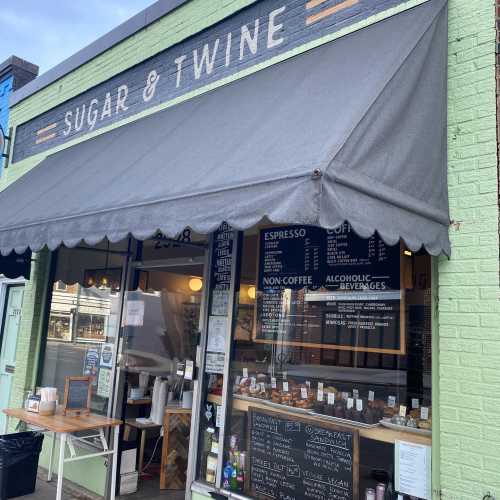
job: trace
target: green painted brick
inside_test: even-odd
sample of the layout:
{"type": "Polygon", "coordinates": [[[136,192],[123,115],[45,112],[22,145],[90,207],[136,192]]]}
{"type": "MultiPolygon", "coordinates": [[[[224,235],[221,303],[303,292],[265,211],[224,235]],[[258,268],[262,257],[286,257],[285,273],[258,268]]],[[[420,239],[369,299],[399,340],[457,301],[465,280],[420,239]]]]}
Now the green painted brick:
{"type": "Polygon", "coordinates": [[[441,322],[448,325],[456,325],[479,326],[480,322],[480,317],[476,314],[466,314],[444,313],[440,313],[439,317],[441,322]]]}

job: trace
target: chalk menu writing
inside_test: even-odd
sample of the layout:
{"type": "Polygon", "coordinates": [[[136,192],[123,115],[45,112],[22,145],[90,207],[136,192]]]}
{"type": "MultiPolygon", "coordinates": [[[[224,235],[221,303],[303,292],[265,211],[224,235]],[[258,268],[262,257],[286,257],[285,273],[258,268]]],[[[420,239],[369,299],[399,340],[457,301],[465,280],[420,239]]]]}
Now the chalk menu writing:
{"type": "Polygon", "coordinates": [[[67,409],[86,409],[88,404],[88,393],[90,381],[88,380],[69,380],[68,383],[69,385],[66,406],[67,409]]]}
{"type": "Polygon", "coordinates": [[[265,412],[249,407],[249,447],[250,452],[249,477],[249,485],[253,496],[260,499],[277,499],[298,500],[303,499],[326,500],[349,500],[358,498],[358,460],[359,438],[356,430],[345,429],[331,424],[322,425],[299,417],[287,417],[275,412],[265,412]]]}
{"type": "Polygon", "coordinates": [[[227,316],[228,298],[231,279],[232,254],[233,242],[233,230],[227,223],[223,223],[214,234],[211,273],[212,294],[211,305],[211,315],[218,316],[227,316]]]}
{"type": "Polygon", "coordinates": [[[388,246],[376,235],[366,239],[359,238],[347,223],[335,230],[330,230],[309,226],[274,227],[261,231],[260,243],[258,315],[256,338],[269,341],[281,340],[294,342],[392,349],[400,349],[400,246],[388,246]]]}

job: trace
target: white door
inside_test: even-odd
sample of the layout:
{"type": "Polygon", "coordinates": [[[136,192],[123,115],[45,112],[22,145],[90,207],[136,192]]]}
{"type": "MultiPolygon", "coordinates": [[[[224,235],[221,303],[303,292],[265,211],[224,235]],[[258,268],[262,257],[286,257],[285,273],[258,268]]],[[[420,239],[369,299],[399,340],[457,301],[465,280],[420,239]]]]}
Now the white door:
{"type": "Polygon", "coordinates": [[[24,285],[8,285],[6,291],[5,306],[3,316],[3,322],[0,335],[0,434],[6,433],[6,418],[1,410],[8,407],[10,397],[12,380],[15,369],[15,364],[17,340],[19,330],[24,289],[24,285]]]}

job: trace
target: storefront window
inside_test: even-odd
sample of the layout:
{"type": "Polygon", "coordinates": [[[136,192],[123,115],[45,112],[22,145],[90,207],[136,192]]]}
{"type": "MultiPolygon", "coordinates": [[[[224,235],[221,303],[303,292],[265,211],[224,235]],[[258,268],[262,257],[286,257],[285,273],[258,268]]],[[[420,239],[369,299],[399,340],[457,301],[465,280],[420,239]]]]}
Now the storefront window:
{"type": "Polygon", "coordinates": [[[87,247],[71,249],[60,248],[55,273],[56,280],[53,285],[42,374],[40,385],[45,386],[57,387],[60,403],[64,394],[65,376],[93,376],[93,390],[91,404],[91,410],[96,413],[107,414],[113,383],[112,371],[116,340],[118,333],[120,309],[120,280],[126,245],[111,245],[103,244],[97,247],[87,247]],[[89,278],[93,283],[89,287],[89,278]]]}
{"type": "Polygon", "coordinates": [[[359,238],[348,224],[330,231],[308,226],[268,227],[245,232],[237,306],[232,332],[232,356],[230,366],[230,386],[223,455],[222,487],[255,498],[375,498],[376,494],[396,492],[395,455],[399,443],[423,445],[423,453],[430,454],[432,413],[431,404],[431,287],[430,257],[423,253],[413,254],[400,245],[388,246],[376,235],[368,239],[359,238]]]}

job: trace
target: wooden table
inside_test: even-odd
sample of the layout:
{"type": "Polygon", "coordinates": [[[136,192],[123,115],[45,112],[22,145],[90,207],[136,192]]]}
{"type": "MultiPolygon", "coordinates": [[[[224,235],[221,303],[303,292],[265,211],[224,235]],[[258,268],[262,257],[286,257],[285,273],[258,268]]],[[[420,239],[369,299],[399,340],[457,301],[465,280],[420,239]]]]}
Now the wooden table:
{"type": "Polygon", "coordinates": [[[54,456],[56,436],[60,436],[60,442],[56,500],[62,500],[62,486],[64,467],[64,463],[83,460],[100,456],[112,455],[112,470],[110,500],[115,500],[117,461],[117,456],[119,440],[119,427],[122,421],[109,418],[98,415],[65,416],[60,413],[52,416],[44,416],[21,409],[4,409],[3,411],[7,416],[7,426],[9,418],[14,418],[33,426],[52,433],[52,441],[49,461],[48,482],[52,480],[52,468],[54,456]],[[102,446],[102,451],[77,456],[74,446],[74,442],[85,442],[94,446],[94,442],[88,441],[95,438],[99,438],[102,446]],[[114,428],[114,438],[113,449],[110,451],[104,432],[106,428],[114,428]],[[75,432],[98,430],[98,434],[82,437],[73,436],[75,432]],[[71,455],[66,459],[66,445],[71,455]]]}
{"type": "Polygon", "coordinates": [[[151,422],[147,423],[139,422],[135,419],[125,419],[125,425],[136,429],[140,434],[139,456],[138,469],[139,474],[141,474],[143,470],[144,454],[146,439],[147,431],[154,429],[160,429],[163,425],[151,422]]]}
{"type": "Polygon", "coordinates": [[[162,453],[160,473],[160,489],[170,489],[181,490],[185,488],[189,446],[190,426],[192,410],[176,406],[167,406],[165,410],[163,426],[163,438],[162,453]]]}

